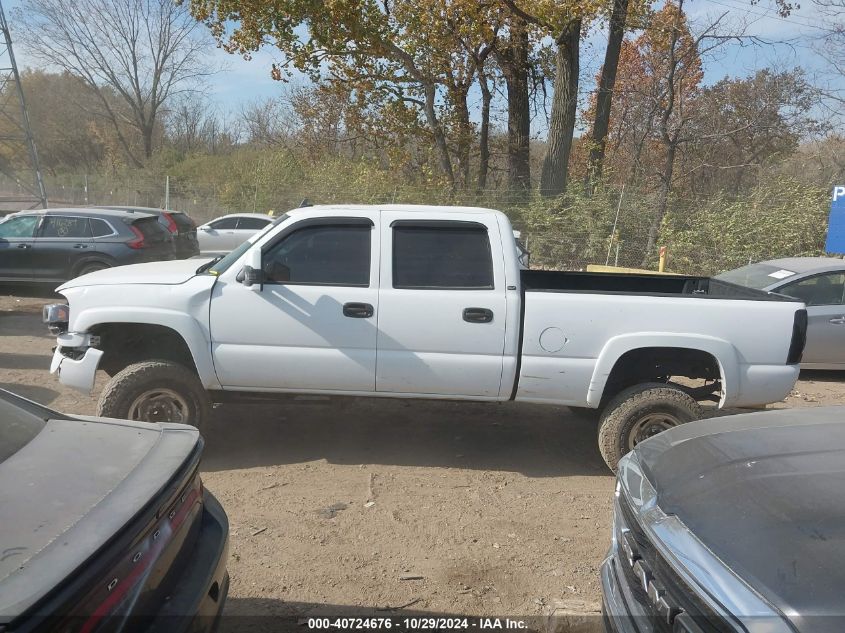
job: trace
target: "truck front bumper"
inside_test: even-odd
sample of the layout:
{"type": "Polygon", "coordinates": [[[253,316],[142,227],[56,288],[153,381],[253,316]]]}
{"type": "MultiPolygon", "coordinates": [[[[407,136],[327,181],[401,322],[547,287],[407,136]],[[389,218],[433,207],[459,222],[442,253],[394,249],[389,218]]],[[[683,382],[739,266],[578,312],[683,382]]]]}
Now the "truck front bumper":
{"type": "Polygon", "coordinates": [[[73,334],[63,334],[57,338],[58,345],[54,351],[50,369],[50,373],[57,373],[60,382],[65,385],[89,393],[93,388],[96,372],[104,351],[91,347],[89,347],[82,352],[77,352],[76,356],[82,355],[78,359],[62,353],[73,334]]]}
{"type": "Polygon", "coordinates": [[[654,633],[656,629],[645,607],[635,600],[625,580],[617,575],[617,570],[613,556],[609,555],[601,566],[600,572],[602,592],[602,615],[605,633],[654,633]]]}

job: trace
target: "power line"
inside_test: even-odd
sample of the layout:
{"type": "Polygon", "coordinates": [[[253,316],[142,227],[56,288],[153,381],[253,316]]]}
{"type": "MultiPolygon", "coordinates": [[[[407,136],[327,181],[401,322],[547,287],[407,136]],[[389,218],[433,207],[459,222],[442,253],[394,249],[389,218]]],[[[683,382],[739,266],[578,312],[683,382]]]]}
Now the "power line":
{"type": "Polygon", "coordinates": [[[723,0],[709,0],[710,3],[714,4],[764,18],[771,19],[795,25],[830,33],[838,32],[835,30],[804,18],[806,21],[801,21],[795,18],[789,17],[785,17],[769,12],[765,12],[755,11],[747,7],[727,3],[723,0]]]}
{"type": "Polygon", "coordinates": [[[14,182],[19,191],[0,195],[0,202],[27,204],[32,208],[39,207],[47,208],[47,196],[39,164],[37,152],[12,45],[12,39],[1,1],[0,3],[0,29],[4,35],[0,43],[0,123],[4,129],[0,137],[0,143],[8,152],[8,156],[0,158],[0,171],[14,182]]]}

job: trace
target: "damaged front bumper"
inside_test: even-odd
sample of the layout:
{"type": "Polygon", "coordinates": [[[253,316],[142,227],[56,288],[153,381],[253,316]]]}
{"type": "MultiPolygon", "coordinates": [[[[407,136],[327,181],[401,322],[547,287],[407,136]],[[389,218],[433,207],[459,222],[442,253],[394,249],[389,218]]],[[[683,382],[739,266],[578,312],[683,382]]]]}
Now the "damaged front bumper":
{"type": "Polygon", "coordinates": [[[72,333],[65,333],[57,336],[57,346],[54,351],[50,369],[50,373],[57,373],[60,382],[66,386],[86,392],[90,392],[93,388],[97,368],[104,352],[92,346],[94,337],[88,334],[72,333]]]}

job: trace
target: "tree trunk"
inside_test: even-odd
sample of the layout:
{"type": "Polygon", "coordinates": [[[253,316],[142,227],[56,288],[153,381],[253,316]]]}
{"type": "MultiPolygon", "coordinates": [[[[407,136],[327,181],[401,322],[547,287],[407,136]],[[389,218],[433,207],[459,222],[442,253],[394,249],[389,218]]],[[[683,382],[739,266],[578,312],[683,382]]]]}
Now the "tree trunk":
{"type": "Polygon", "coordinates": [[[455,115],[457,122],[457,134],[455,139],[457,146],[457,160],[462,189],[470,189],[470,147],[472,143],[472,129],[467,102],[467,91],[463,89],[453,91],[453,96],[455,111],[455,115]]]}
{"type": "Polygon", "coordinates": [[[577,97],[579,73],[579,49],[581,25],[581,19],[579,18],[568,23],[557,40],[556,63],[556,74],[547,141],[547,151],[544,159],[541,178],[540,191],[543,196],[557,196],[567,191],[568,167],[577,113],[577,97]]]}
{"type": "Polygon", "coordinates": [[[511,34],[505,50],[496,55],[505,80],[508,105],[508,140],[507,144],[508,164],[508,191],[523,193],[530,189],[530,104],[529,100],[528,63],[529,44],[528,33],[524,23],[520,18],[512,17],[511,34]]]}
{"type": "Polygon", "coordinates": [[[153,152],[154,123],[149,123],[142,126],[142,131],[144,155],[146,159],[151,159],[153,152]]]}
{"type": "Polygon", "coordinates": [[[433,134],[436,148],[441,169],[446,177],[453,191],[455,187],[455,179],[448,147],[445,135],[441,124],[436,115],[435,106],[436,89],[433,83],[424,83],[425,102],[424,111],[429,128],[433,134]]]}
{"type": "Polygon", "coordinates": [[[486,184],[489,167],[489,160],[490,156],[489,145],[490,109],[492,96],[485,72],[479,71],[478,75],[482,96],[481,121],[479,135],[479,161],[476,190],[478,195],[482,195],[486,188],[486,184]]]}
{"type": "Polygon", "coordinates": [[[602,69],[597,91],[596,106],[585,185],[586,194],[591,196],[597,183],[601,178],[611,111],[612,99],[626,23],[628,8],[628,0],[614,0],[610,19],[608,41],[604,63],[602,69]]]}
{"type": "Polygon", "coordinates": [[[673,142],[667,145],[667,153],[664,165],[664,170],[661,176],[661,187],[659,193],[657,206],[648,233],[647,242],[642,261],[642,267],[646,267],[652,259],[660,228],[667,211],[669,196],[671,192],[671,186],[673,175],[675,158],[677,146],[677,142],[673,142]]]}

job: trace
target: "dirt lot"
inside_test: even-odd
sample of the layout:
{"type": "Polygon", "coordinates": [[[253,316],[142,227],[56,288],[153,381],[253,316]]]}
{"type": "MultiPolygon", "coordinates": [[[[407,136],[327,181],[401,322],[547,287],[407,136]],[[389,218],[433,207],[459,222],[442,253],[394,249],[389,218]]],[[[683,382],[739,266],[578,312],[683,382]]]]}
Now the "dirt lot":
{"type": "MultiPolygon", "coordinates": [[[[225,506],[231,521],[230,614],[310,614],[354,607],[383,608],[407,605],[414,610],[454,614],[533,615],[556,601],[599,601],[598,567],[608,546],[613,481],[596,448],[594,423],[564,408],[360,399],[333,400],[310,398],[272,406],[226,406],[217,408],[207,438],[204,481],[225,506]]],[[[97,397],[66,390],[47,372],[52,342],[40,322],[40,308],[49,298],[15,297],[0,289],[0,385],[63,411],[92,414],[97,397]]],[[[845,375],[817,372],[803,378],[782,407],[845,403],[845,375]]]]}

